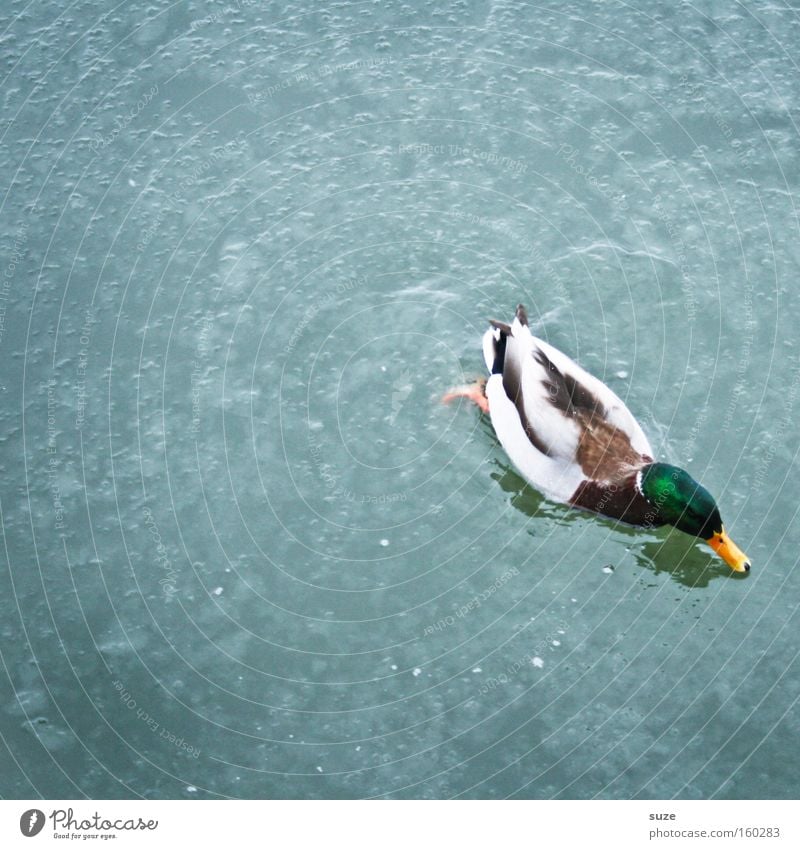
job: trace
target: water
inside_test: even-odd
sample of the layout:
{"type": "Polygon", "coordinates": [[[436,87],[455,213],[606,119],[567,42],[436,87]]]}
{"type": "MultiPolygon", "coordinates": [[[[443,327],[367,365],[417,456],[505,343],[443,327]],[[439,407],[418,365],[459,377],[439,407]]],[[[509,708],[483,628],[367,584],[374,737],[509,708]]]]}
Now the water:
{"type": "Polygon", "coordinates": [[[12,4],[5,14],[3,103],[2,552],[1,794],[6,797],[341,797],[694,798],[797,797],[795,742],[798,737],[797,407],[800,384],[797,295],[797,16],[778,6],[575,3],[550,8],[499,2],[287,4],[132,4],[113,7],[12,4]],[[676,533],[634,531],[546,502],[519,480],[476,409],[437,403],[446,388],[483,372],[479,343],[487,317],[507,318],[518,300],[527,304],[535,329],[623,395],[663,459],[684,465],[717,496],[728,530],[754,561],[749,577],[737,578],[709,550],[676,533]]]}

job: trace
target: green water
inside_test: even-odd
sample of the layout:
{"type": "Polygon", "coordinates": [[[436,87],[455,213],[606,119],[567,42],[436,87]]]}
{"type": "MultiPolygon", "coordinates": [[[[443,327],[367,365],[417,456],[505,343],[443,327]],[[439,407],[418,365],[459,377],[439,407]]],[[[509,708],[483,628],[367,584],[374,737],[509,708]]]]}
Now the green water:
{"type": "Polygon", "coordinates": [[[4,797],[789,798],[798,796],[795,746],[798,735],[797,415],[800,374],[797,328],[798,18],[777,5],[571,3],[548,7],[508,2],[259,4],[255,3],[132,4],[12,4],[4,11],[2,333],[0,648],[0,794],[4,797]],[[735,576],[708,548],[669,531],[636,531],[549,503],[523,484],[475,408],[438,403],[446,388],[483,373],[480,339],[488,317],[506,318],[522,300],[536,331],[610,385],[637,415],[661,460],[683,465],[716,496],[727,528],[754,563],[748,577],[735,576]]]}

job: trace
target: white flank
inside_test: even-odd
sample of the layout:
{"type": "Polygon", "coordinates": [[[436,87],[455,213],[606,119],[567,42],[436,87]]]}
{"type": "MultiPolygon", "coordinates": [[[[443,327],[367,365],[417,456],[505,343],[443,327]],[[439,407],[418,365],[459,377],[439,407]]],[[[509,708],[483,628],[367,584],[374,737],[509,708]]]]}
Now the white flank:
{"type": "Polygon", "coordinates": [[[506,453],[521,475],[545,495],[557,501],[567,502],[580,483],[585,479],[579,468],[572,464],[566,464],[543,454],[533,446],[523,428],[516,407],[506,394],[502,380],[502,375],[497,374],[491,376],[487,382],[486,389],[492,425],[499,440],[506,453]]]}
{"type": "Polygon", "coordinates": [[[514,336],[507,341],[506,354],[517,357],[521,374],[522,398],[527,419],[541,441],[547,448],[550,455],[572,462],[576,455],[580,434],[578,424],[565,417],[565,413],[551,403],[549,392],[544,383],[548,378],[547,370],[533,357],[536,341],[527,327],[521,325],[516,318],[512,327],[514,336]]]}

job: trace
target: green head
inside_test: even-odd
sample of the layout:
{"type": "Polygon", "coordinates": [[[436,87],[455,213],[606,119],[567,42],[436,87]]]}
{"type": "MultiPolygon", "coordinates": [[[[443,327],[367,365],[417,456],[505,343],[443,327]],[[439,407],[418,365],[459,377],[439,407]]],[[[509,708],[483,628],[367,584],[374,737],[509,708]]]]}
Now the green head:
{"type": "Polygon", "coordinates": [[[653,463],[643,468],[638,483],[641,491],[652,507],[651,511],[660,522],[673,525],[683,532],[708,540],[714,532],[722,532],[722,522],[716,502],[709,492],[697,482],[685,471],[678,467],[663,463],[653,463]]]}
{"type": "Polygon", "coordinates": [[[652,507],[650,511],[654,521],[672,525],[686,533],[704,540],[736,571],[747,571],[751,568],[748,558],[730,539],[725,532],[717,505],[710,493],[684,470],[672,465],[663,463],[652,463],[642,468],[637,480],[639,490],[652,507]]]}

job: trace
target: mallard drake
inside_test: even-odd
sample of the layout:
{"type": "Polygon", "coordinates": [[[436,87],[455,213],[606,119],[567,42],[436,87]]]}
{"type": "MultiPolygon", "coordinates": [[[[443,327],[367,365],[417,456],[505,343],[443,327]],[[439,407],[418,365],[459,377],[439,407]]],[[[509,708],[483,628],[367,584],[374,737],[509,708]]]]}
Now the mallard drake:
{"type": "Polygon", "coordinates": [[[682,468],[654,461],[654,453],[645,434],[622,400],[609,388],[562,353],[531,334],[525,308],[519,304],[511,324],[493,320],[483,339],[483,354],[490,376],[474,385],[454,388],[442,400],[464,397],[473,401],[490,417],[496,435],[517,470],[535,488],[548,498],[635,525],[651,528],[668,524],[707,543],[736,572],[750,571],[750,561],[726,533],[714,497],[682,468]]]}

